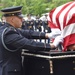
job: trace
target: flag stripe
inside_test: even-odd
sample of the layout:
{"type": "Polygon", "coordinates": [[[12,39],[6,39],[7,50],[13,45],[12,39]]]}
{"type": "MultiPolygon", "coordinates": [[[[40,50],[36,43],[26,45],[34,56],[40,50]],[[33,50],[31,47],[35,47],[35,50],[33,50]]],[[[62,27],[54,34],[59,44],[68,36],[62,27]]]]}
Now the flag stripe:
{"type": "Polygon", "coordinates": [[[66,26],[62,32],[62,34],[64,38],[67,37],[67,36],[75,33],[75,29],[74,29],[75,27],[75,23],[72,24],[68,25],[70,26],[66,26]]]}
{"type": "MultiPolygon", "coordinates": [[[[67,3],[66,5],[61,6],[62,8],[59,8],[57,11],[60,9],[61,9],[57,14],[56,16],[56,22],[57,22],[57,24],[61,30],[62,29],[60,26],[62,26],[60,25],[60,22],[62,22],[63,20],[61,21],[60,20],[64,18],[61,18],[61,17],[63,17],[63,16],[66,12],[64,12],[62,13],[62,10],[65,11],[64,9],[69,6],[69,4],[72,4],[72,3],[67,3]],[[62,16],[60,17],[60,15],[62,16]],[[62,14],[64,14],[62,15],[62,14]],[[62,13],[62,14],[61,13],[62,13]],[[60,18],[61,18],[61,19],[60,18]]],[[[63,24],[63,23],[62,24],[63,24]]]]}
{"type": "Polygon", "coordinates": [[[72,10],[70,9],[74,9],[75,10],[74,6],[75,8],[75,1],[70,8],[69,8],[64,17],[63,28],[65,27],[70,18],[67,20],[67,17],[72,16],[68,14],[71,14],[69,12],[72,10]]]}

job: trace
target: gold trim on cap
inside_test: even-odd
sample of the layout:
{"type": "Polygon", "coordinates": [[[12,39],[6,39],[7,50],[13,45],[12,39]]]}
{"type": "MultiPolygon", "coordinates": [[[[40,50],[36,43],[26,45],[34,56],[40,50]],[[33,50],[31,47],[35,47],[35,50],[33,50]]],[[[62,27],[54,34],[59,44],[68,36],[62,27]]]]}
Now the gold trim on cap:
{"type": "Polygon", "coordinates": [[[11,13],[9,14],[14,13],[21,12],[21,10],[17,11],[15,11],[9,12],[3,12],[3,14],[8,14],[11,13]]]}

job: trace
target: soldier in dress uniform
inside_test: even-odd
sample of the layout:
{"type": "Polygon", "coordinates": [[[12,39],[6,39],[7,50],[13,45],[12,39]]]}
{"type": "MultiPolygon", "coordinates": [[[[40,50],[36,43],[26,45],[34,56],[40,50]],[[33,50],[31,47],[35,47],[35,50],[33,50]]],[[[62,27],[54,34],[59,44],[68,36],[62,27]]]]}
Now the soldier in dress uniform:
{"type": "Polygon", "coordinates": [[[21,28],[25,30],[26,29],[28,29],[28,27],[27,27],[25,19],[23,19],[22,26],[21,28]]]}
{"type": "MultiPolygon", "coordinates": [[[[50,33],[51,31],[49,26],[48,28],[48,17],[47,16],[49,15],[45,14],[40,18],[42,21],[43,31],[47,33],[50,33]]],[[[50,39],[45,39],[45,43],[50,43],[50,39]]]]}
{"type": "Polygon", "coordinates": [[[4,25],[5,23],[4,19],[5,21],[5,19],[2,15],[0,23],[0,27],[4,25]]]}
{"type": "Polygon", "coordinates": [[[42,20],[42,24],[44,29],[44,32],[46,32],[48,24],[48,21],[47,14],[43,15],[41,18],[40,16],[40,20],[42,20]]]}
{"type": "Polygon", "coordinates": [[[34,20],[31,16],[31,14],[28,14],[26,20],[26,24],[29,30],[34,30],[34,26],[33,28],[34,24],[34,20]]]}
{"type": "Polygon", "coordinates": [[[48,25],[48,21],[44,20],[46,21],[43,21],[44,32],[46,32],[48,25]]]}
{"type": "Polygon", "coordinates": [[[3,16],[1,16],[0,27],[4,25],[6,22],[5,17],[3,16]]]}
{"type": "Polygon", "coordinates": [[[36,15],[35,26],[35,30],[37,30],[41,32],[42,31],[41,26],[41,21],[38,15],[36,15]]]}
{"type": "Polygon", "coordinates": [[[30,25],[30,21],[27,20],[26,23],[27,29],[29,29],[30,31],[31,26],[30,25]]]}
{"type": "Polygon", "coordinates": [[[39,20],[39,25],[38,26],[40,33],[42,31],[42,27],[41,29],[42,24],[42,20],[39,20]]]}
{"type": "Polygon", "coordinates": [[[37,31],[39,23],[39,19],[37,18],[36,17],[35,24],[35,30],[37,31]]]}
{"type": "Polygon", "coordinates": [[[21,29],[23,16],[21,11],[22,7],[23,6],[12,6],[14,7],[10,7],[2,9],[1,11],[3,14],[3,15],[6,19],[6,24],[0,27],[0,75],[22,75],[22,60],[21,55],[22,49],[26,49],[33,52],[44,51],[44,50],[49,51],[50,51],[51,48],[55,48],[56,47],[52,44],[47,44],[39,42],[35,42],[35,41],[29,39],[47,38],[48,38],[48,35],[44,33],[31,31],[32,30],[25,30],[21,29]]]}
{"type": "Polygon", "coordinates": [[[31,20],[30,23],[30,27],[31,25],[30,29],[33,30],[34,30],[34,26],[33,28],[34,24],[34,20],[31,20]]]}

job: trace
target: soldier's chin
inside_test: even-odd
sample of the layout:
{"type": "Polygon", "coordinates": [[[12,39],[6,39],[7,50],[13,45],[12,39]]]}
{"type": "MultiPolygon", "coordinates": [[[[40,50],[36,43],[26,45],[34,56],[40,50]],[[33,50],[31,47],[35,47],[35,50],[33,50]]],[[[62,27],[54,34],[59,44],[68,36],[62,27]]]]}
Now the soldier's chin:
{"type": "Polygon", "coordinates": [[[18,26],[15,28],[21,28],[23,26],[18,26]]]}
{"type": "Polygon", "coordinates": [[[22,24],[17,27],[19,28],[23,27],[22,26],[22,24]]]}
{"type": "Polygon", "coordinates": [[[20,26],[21,29],[22,25],[22,23],[20,26]]]}

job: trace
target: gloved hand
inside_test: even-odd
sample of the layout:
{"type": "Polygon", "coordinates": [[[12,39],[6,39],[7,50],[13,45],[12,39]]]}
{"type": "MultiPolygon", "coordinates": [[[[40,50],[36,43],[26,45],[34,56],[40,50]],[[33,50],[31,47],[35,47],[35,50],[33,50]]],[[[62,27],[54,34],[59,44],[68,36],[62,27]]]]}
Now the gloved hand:
{"type": "Polygon", "coordinates": [[[54,38],[55,38],[61,34],[62,33],[52,32],[50,33],[46,33],[46,36],[51,39],[54,38]]]}
{"type": "Polygon", "coordinates": [[[59,43],[63,43],[63,37],[61,36],[57,36],[54,40],[53,44],[56,48],[59,44],[59,43]]]}

